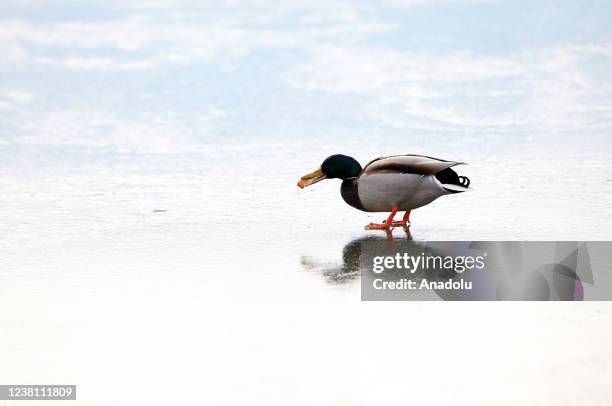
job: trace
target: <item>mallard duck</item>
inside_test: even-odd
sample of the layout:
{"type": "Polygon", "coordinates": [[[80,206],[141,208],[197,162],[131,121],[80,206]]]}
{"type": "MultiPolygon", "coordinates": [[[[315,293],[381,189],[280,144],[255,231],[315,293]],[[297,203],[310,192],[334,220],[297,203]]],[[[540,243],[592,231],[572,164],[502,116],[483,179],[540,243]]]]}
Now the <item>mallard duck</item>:
{"type": "Polygon", "coordinates": [[[358,161],[348,155],[334,154],[325,159],[318,169],[301,177],[297,185],[302,189],[325,179],[342,179],[341,196],[346,203],[357,209],[368,212],[390,212],[388,218],[380,224],[371,223],[365,228],[387,230],[392,227],[409,225],[411,210],[427,205],[439,197],[445,195],[469,191],[470,180],[464,176],[460,176],[451,168],[464,163],[449,161],[421,155],[402,155],[382,157],[375,159],[362,168],[358,161]],[[395,221],[394,218],[398,211],[406,211],[401,221],[395,221]]]}

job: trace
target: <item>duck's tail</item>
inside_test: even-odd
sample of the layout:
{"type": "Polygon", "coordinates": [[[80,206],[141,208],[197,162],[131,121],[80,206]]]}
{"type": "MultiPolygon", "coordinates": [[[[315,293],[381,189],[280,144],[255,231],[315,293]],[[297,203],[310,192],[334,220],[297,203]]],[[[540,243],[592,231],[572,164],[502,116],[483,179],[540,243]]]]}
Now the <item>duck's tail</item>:
{"type": "Polygon", "coordinates": [[[450,168],[447,168],[435,174],[435,176],[440,182],[442,187],[446,190],[451,193],[457,193],[464,192],[469,190],[470,180],[467,176],[459,176],[455,171],[450,168]]]}

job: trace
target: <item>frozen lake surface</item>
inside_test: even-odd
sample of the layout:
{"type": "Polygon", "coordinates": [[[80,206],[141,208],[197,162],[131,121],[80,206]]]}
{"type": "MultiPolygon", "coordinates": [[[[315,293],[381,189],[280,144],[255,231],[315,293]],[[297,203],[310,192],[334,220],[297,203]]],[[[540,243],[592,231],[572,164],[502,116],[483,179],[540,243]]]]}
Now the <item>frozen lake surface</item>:
{"type": "MultiPolygon", "coordinates": [[[[315,167],[328,152],[323,148],[301,154],[299,145],[219,146],[206,153],[184,156],[117,156],[72,166],[43,161],[19,173],[6,173],[1,177],[4,271],[0,274],[3,339],[0,353],[5,363],[5,382],[75,382],[84,404],[187,403],[196,398],[215,404],[273,403],[316,404],[404,404],[411,401],[464,404],[484,403],[493,395],[516,387],[496,403],[571,404],[575,398],[593,404],[607,402],[612,354],[610,348],[612,311],[607,303],[386,303],[360,302],[359,278],[335,279],[327,272],[342,265],[343,248],[358,238],[385,234],[363,230],[363,225],[382,215],[362,213],[346,206],[339,196],[339,181],[326,181],[303,191],[294,186],[299,175],[315,167]]],[[[603,239],[612,234],[608,201],[591,198],[598,195],[610,196],[609,170],[603,158],[585,165],[569,164],[569,157],[551,157],[543,164],[528,155],[498,155],[496,159],[467,152],[454,157],[472,163],[461,170],[472,178],[474,192],[442,197],[430,206],[414,211],[411,232],[414,239],[536,239],[603,239]]],[[[365,162],[369,155],[346,146],[349,152],[365,162]]]]}

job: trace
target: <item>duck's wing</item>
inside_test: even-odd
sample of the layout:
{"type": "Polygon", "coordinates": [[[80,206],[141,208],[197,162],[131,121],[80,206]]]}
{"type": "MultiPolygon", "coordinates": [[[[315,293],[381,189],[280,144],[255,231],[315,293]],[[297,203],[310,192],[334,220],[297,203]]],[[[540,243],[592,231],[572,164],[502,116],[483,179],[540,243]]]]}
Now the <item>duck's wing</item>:
{"type": "Polygon", "coordinates": [[[418,174],[423,175],[433,175],[445,169],[465,163],[460,162],[444,160],[427,156],[406,154],[408,155],[403,155],[380,157],[368,163],[361,173],[368,175],[376,173],[394,172],[418,174]]]}

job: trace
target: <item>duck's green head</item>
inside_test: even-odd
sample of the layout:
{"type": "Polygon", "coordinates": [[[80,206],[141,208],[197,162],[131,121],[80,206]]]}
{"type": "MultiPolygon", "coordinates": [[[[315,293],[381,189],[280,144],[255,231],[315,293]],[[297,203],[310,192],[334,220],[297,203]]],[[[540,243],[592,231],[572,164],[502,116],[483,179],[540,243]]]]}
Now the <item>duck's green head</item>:
{"type": "Polygon", "coordinates": [[[298,183],[299,188],[307,187],[324,179],[334,179],[332,178],[347,179],[357,177],[362,169],[361,165],[353,158],[349,156],[338,154],[330,156],[324,160],[320,167],[314,171],[301,177],[298,183]]]}

